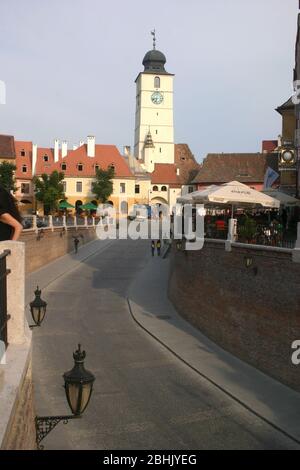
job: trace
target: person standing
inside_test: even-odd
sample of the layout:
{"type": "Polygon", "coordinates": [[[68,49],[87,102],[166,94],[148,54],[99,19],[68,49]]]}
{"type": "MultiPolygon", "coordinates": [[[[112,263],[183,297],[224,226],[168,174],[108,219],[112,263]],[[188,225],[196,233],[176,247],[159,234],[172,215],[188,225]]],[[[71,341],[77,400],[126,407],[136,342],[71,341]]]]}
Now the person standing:
{"type": "Polygon", "coordinates": [[[74,239],[75,254],[76,252],[77,254],[78,250],[79,240],[76,236],[74,239]]]}
{"type": "Polygon", "coordinates": [[[155,242],[153,239],[151,242],[151,249],[152,257],[154,257],[155,251],[155,242]]]}
{"type": "Polygon", "coordinates": [[[157,252],[158,256],[160,256],[161,246],[161,242],[159,239],[156,243],[157,252]]]}
{"type": "Polygon", "coordinates": [[[0,185],[0,241],[10,240],[17,241],[19,238],[23,229],[22,223],[22,219],[20,215],[14,198],[4,187],[0,185]]]}

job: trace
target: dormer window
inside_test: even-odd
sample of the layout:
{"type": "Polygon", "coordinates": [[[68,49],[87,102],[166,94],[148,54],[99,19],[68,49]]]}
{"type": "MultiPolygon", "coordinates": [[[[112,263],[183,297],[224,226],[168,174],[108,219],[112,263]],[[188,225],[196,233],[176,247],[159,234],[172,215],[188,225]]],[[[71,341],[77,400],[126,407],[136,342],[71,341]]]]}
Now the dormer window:
{"type": "Polygon", "coordinates": [[[83,164],[82,163],[78,163],[77,167],[78,171],[83,171],[83,164]]]}
{"type": "Polygon", "coordinates": [[[97,163],[95,166],[95,172],[100,169],[100,167],[97,163]]]}
{"type": "Polygon", "coordinates": [[[61,168],[64,172],[65,171],[67,167],[66,164],[67,163],[63,163],[61,164],[61,168]]]}
{"type": "Polygon", "coordinates": [[[114,163],[111,163],[109,167],[110,168],[115,171],[115,167],[114,163]]]}
{"type": "Polygon", "coordinates": [[[26,153],[24,149],[23,148],[20,152],[20,154],[23,158],[26,154],[26,153]]]}
{"type": "Polygon", "coordinates": [[[25,165],[22,166],[22,171],[23,173],[27,173],[27,166],[25,165]]]}
{"type": "Polygon", "coordinates": [[[43,158],[44,162],[48,162],[49,160],[49,159],[48,155],[44,155],[43,158]]]}

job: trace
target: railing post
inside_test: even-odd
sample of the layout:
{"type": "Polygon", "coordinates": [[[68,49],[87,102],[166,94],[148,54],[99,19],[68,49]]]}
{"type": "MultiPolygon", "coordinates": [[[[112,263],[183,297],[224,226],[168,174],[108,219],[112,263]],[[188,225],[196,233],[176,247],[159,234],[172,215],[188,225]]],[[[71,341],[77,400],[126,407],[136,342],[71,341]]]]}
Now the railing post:
{"type": "Polygon", "coordinates": [[[75,213],[74,218],[74,226],[77,231],[77,216],[75,213]]]}
{"type": "Polygon", "coordinates": [[[35,215],[33,215],[32,226],[32,227],[37,233],[37,216],[35,215]]]}
{"type": "Polygon", "coordinates": [[[88,219],[86,215],[84,218],[84,226],[87,227],[88,227],[88,219]]]}
{"type": "Polygon", "coordinates": [[[295,247],[292,252],[292,258],[293,262],[300,263],[300,222],[298,222],[297,227],[297,238],[296,242],[295,247]]]}
{"type": "Polygon", "coordinates": [[[6,250],[10,250],[11,254],[7,258],[7,267],[10,269],[10,273],[7,279],[7,312],[11,316],[7,325],[8,335],[8,343],[21,344],[28,338],[29,331],[24,317],[25,307],[25,245],[23,242],[9,241],[0,242],[0,252],[6,250]]]}
{"type": "Polygon", "coordinates": [[[52,232],[54,231],[53,222],[53,216],[51,215],[49,215],[49,228],[51,228],[52,232]]]}
{"type": "Polygon", "coordinates": [[[228,230],[227,239],[225,243],[225,250],[227,251],[231,251],[232,249],[231,244],[236,240],[236,236],[237,220],[232,218],[230,218],[228,222],[228,230]]]}
{"type": "Polygon", "coordinates": [[[8,343],[7,332],[7,322],[9,318],[7,310],[7,277],[10,272],[7,268],[7,263],[6,259],[10,252],[9,250],[4,250],[6,251],[0,252],[0,348],[4,342],[4,351],[0,350],[0,364],[2,361],[2,356],[5,352],[5,347],[6,349],[8,343]]]}

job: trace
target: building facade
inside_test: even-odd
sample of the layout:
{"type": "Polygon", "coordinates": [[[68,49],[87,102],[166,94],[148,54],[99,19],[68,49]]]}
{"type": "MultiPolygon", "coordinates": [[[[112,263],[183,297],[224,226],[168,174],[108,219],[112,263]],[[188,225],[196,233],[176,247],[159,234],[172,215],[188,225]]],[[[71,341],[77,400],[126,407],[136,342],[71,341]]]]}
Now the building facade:
{"type": "MultiPolygon", "coordinates": [[[[43,207],[35,201],[33,180],[34,176],[41,177],[42,174],[50,174],[55,170],[64,173],[64,187],[65,197],[76,210],[83,204],[90,202],[97,202],[92,191],[92,184],[95,180],[97,168],[105,169],[114,167],[113,191],[109,202],[118,209],[124,199],[128,202],[128,213],[134,204],[162,204],[175,205],[177,197],[193,189],[192,181],[199,169],[199,165],[196,161],[187,144],[174,144],[173,102],[173,86],[174,74],[168,73],[165,68],[166,58],[164,54],[156,49],[154,38],[153,49],[145,54],[143,61],[144,70],[139,73],[136,79],[136,102],[134,140],[134,149],[132,153],[129,146],[125,147],[123,156],[114,145],[104,145],[96,144],[94,136],[88,136],[86,142],[81,141],[70,150],[66,139],[60,142],[56,138],[53,147],[39,147],[31,141],[19,141],[10,136],[2,136],[4,159],[14,161],[17,167],[16,174],[17,186],[16,197],[20,204],[22,213],[43,212],[43,207]]],[[[1,139],[0,135],[0,162],[1,160],[1,139]]]]}

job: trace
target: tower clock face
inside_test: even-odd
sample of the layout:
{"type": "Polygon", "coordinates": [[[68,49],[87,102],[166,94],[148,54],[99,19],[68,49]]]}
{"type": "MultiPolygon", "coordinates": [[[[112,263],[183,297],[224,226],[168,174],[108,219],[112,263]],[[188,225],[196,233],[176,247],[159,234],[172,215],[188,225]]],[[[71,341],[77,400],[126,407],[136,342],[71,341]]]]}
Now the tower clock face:
{"type": "Polygon", "coordinates": [[[151,98],[151,99],[153,103],[158,105],[162,103],[163,99],[163,95],[158,91],[156,91],[152,93],[151,98]]]}
{"type": "Polygon", "coordinates": [[[293,158],[293,153],[289,151],[285,151],[282,155],[282,159],[283,159],[285,163],[289,163],[292,162],[293,158]]]}

